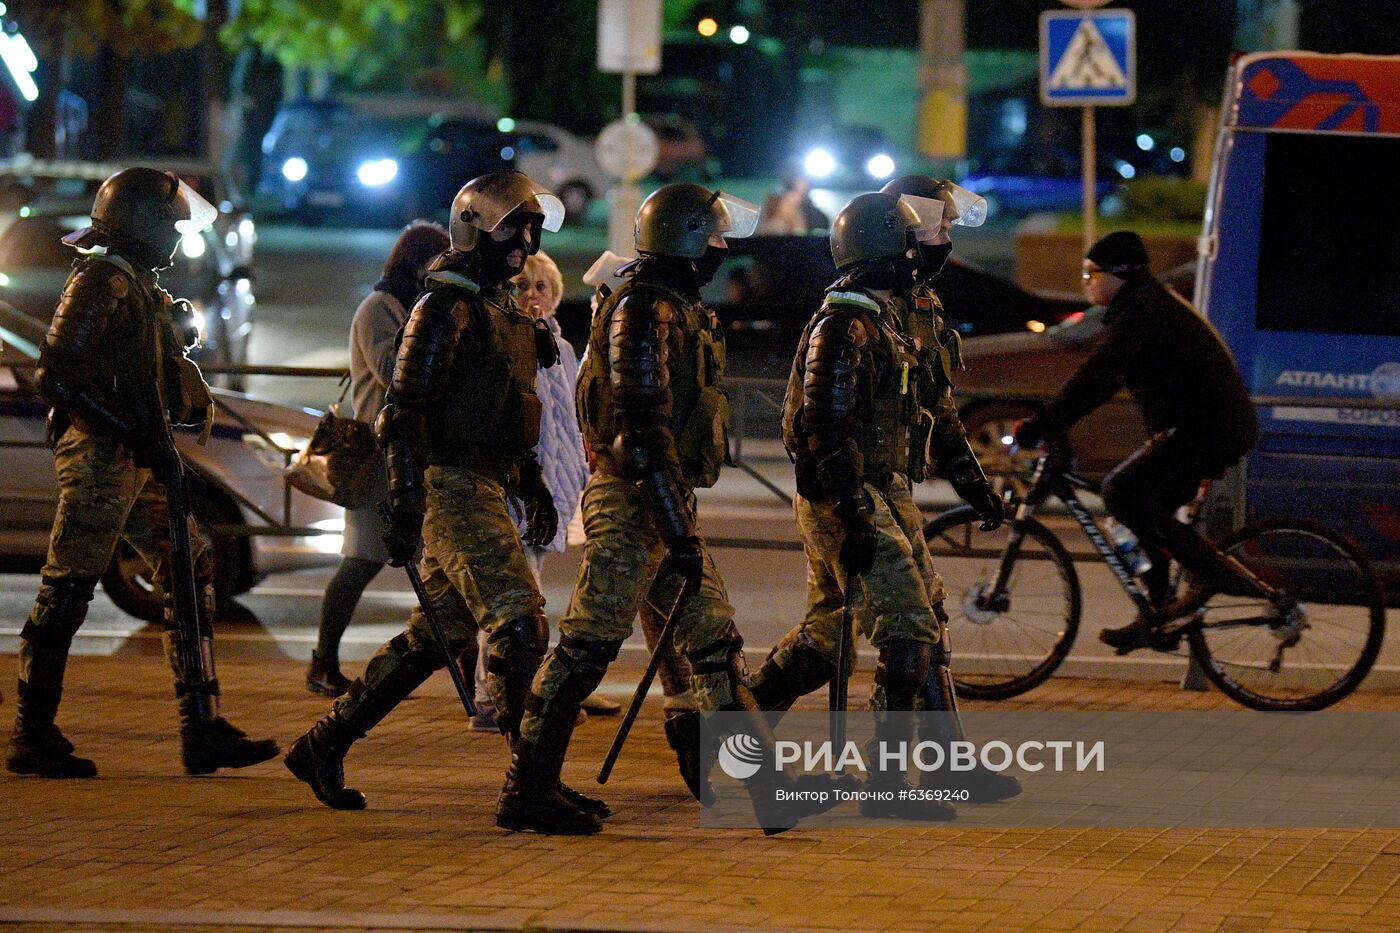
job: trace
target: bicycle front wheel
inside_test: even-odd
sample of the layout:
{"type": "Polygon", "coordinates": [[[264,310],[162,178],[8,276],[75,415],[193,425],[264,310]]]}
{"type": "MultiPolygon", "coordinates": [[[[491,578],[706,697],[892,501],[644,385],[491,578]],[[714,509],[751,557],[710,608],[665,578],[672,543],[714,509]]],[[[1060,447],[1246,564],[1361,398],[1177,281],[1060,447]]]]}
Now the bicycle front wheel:
{"type": "Polygon", "coordinates": [[[934,568],[944,580],[953,656],[953,678],[957,696],[970,699],[1002,699],[1022,694],[1047,680],[1068,655],[1078,629],[1081,607],[1080,587],[1072,560],[1055,535],[1033,518],[1018,522],[1010,520],[993,532],[980,531],[981,520],[970,506],[962,506],[940,513],[925,526],[924,537],[929,546],[934,568]],[[1002,563],[1009,562],[1005,586],[994,592],[1002,563]],[[1010,550],[1012,527],[1023,534],[1014,551],[1010,550]]]}
{"type": "Polygon", "coordinates": [[[1384,635],[1385,611],[1383,590],[1370,564],[1357,546],[1321,524],[1305,520],[1274,519],[1249,524],[1226,538],[1219,546],[1278,592],[1282,598],[1270,600],[1252,592],[1221,592],[1206,601],[1199,626],[1189,636],[1190,650],[1211,681],[1232,699],[1255,710],[1304,711],[1326,708],[1351,693],[1360,684],[1376,660],[1384,635]]]}

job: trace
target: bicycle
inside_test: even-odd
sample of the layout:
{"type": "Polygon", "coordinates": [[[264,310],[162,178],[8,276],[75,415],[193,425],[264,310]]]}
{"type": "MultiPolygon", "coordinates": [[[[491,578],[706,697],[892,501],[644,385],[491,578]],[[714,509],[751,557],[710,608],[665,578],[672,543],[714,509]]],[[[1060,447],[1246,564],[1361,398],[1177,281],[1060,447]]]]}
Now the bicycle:
{"type": "MultiPolygon", "coordinates": [[[[1240,563],[1249,582],[1211,596],[1191,615],[1162,623],[1154,632],[1151,648],[1177,654],[1182,640],[1211,682],[1232,699],[1252,709],[1305,711],[1325,708],[1351,693],[1367,675],[1380,650],[1384,632],[1384,593],[1375,572],[1358,546],[1317,522],[1277,517],[1250,523],[1224,537],[1216,546],[1240,563]]],[[[952,640],[956,648],[955,688],[959,696],[972,699],[1005,699],[1033,689],[1051,676],[1069,653],[1079,627],[1083,596],[1072,557],[1056,535],[1034,516],[1051,497],[1061,501],[1145,619],[1159,619],[1145,590],[1079,498],[1079,491],[1097,494],[1100,486],[1069,468],[1067,448],[1057,443],[1037,461],[1024,499],[1011,499],[1015,514],[997,532],[981,532],[980,519],[969,505],[943,511],[925,525],[924,535],[946,587],[952,640]]],[[[1201,517],[1211,482],[1206,479],[1187,509],[1186,520],[1194,526],[1201,517]]],[[[1175,594],[1182,573],[1174,566],[1168,602],[1175,594]]]]}

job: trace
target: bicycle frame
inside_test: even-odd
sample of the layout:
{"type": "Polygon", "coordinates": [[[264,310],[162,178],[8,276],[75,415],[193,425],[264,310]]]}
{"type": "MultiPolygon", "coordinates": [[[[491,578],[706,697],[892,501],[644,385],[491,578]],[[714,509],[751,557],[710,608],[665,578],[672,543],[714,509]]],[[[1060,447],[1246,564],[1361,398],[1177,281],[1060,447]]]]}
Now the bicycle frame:
{"type": "Polygon", "coordinates": [[[1012,523],[1012,530],[995,580],[985,599],[995,599],[1003,592],[1009,581],[1011,569],[1019,555],[1019,549],[1025,536],[1019,525],[1032,516],[1037,508],[1053,496],[1063,502],[1125,591],[1145,617],[1152,617],[1154,611],[1145,588],[1133,575],[1092,517],[1077,495],[1077,490],[1096,493],[1100,490],[1096,483],[1072,471],[1049,467],[1056,454],[1052,453],[1037,461],[1029,490],[1017,507],[1012,523]]]}

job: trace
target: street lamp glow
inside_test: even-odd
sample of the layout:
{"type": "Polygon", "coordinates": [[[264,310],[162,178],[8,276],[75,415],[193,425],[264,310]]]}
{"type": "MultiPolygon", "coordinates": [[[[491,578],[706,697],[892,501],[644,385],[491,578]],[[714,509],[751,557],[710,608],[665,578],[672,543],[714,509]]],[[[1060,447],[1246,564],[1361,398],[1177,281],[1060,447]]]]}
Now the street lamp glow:
{"type": "Polygon", "coordinates": [[[390,182],[397,176],[398,164],[393,158],[371,159],[361,164],[357,170],[357,177],[361,184],[367,187],[380,187],[390,182]]]}
{"type": "Polygon", "coordinates": [[[32,51],[20,33],[10,34],[0,33],[0,56],[15,83],[25,100],[32,102],[38,99],[38,88],[30,73],[38,66],[32,51]]]}
{"type": "Polygon", "coordinates": [[[308,173],[308,165],[305,159],[295,156],[289,158],[283,163],[282,172],[285,179],[294,183],[302,181],[308,173]]]}
{"type": "Polygon", "coordinates": [[[1170,160],[1176,163],[1180,163],[1184,161],[1186,157],[1186,151],[1181,147],[1173,147],[1169,152],[1170,160]]]}
{"type": "Polygon", "coordinates": [[[1119,161],[1116,168],[1121,177],[1126,180],[1135,178],[1136,170],[1133,165],[1125,161],[1119,161]]]}
{"type": "Polygon", "coordinates": [[[886,179],[894,173],[896,166],[894,161],[888,154],[880,153],[870,158],[865,166],[868,172],[874,179],[886,179]]]}
{"type": "Polygon", "coordinates": [[[836,168],[836,161],[834,157],[827,149],[819,147],[813,149],[805,156],[803,164],[805,172],[813,178],[824,178],[832,174],[836,168]]]}
{"type": "Polygon", "coordinates": [[[741,25],[737,25],[732,27],[729,33],[729,37],[732,42],[739,45],[746,43],[750,37],[750,31],[745,27],[741,25]]]}
{"type": "Polygon", "coordinates": [[[181,250],[185,256],[191,259],[197,259],[203,256],[206,250],[206,245],[202,233],[192,232],[183,235],[180,242],[181,250]]]}
{"type": "Polygon", "coordinates": [[[1136,145],[1143,151],[1152,151],[1155,147],[1155,141],[1153,137],[1143,132],[1136,137],[1136,145]]]}
{"type": "Polygon", "coordinates": [[[704,17],[698,21],[696,28],[698,33],[703,37],[709,38],[717,34],[719,26],[716,20],[712,17],[704,17]]]}
{"type": "Polygon", "coordinates": [[[514,131],[516,126],[516,122],[513,118],[507,117],[502,117],[497,122],[497,130],[502,133],[510,133],[514,131]]]}

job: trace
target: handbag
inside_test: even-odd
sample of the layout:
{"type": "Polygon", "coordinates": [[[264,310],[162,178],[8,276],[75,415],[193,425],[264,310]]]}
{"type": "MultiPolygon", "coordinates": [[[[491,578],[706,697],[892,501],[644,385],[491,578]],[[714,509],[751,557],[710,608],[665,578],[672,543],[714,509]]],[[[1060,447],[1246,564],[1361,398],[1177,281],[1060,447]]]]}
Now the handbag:
{"type": "Polygon", "coordinates": [[[353,510],[367,506],[387,495],[388,487],[386,470],[371,427],[366,423],[339,415],[339,410],[349,388],[349,378],[347,374],[340,399],[323,415],[306,447],[299,452],[284,473],[287,482],[295,488],[313,497],[353,510]]]}

